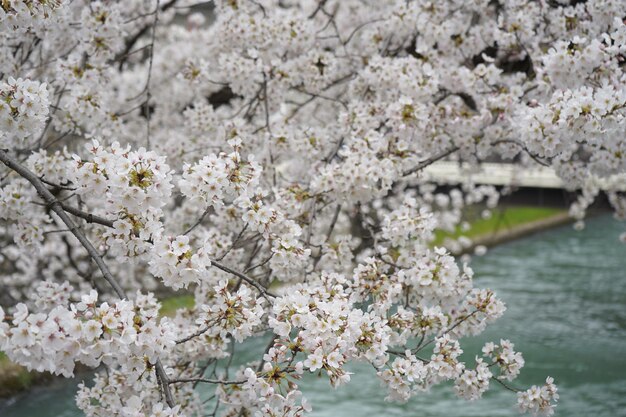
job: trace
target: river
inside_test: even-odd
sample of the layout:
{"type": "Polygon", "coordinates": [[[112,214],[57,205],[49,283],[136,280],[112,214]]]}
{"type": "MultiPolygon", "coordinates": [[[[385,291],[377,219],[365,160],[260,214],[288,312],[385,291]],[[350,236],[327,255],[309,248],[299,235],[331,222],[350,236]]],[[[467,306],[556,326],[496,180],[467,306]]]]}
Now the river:
{"type": "MultiPolygon", "coordinates": [[[[527,364],[513,385],[520,388],[542,383],[547,374],[555,378],[561,398],[555,415],[563,417],[613,417],[626,416],[626,245],[619,243],[618,236],[624,226],[607,215],[590,219],[584,231],[576,232],[569,226],[557,228],[492,249],[485,256],[472,260],[477,286],[493,288],[508,306],[504,317],[479,336],[464,340],[465,359],[472,359],[486,341],[498,341],[501,336],[509,338],[524,355],[527,364]]],[[[418,395],[406,404],[387,403],[383,399],[385,394],[374,374],[367,367],[356,365],[351,383],[336,390],[329,388],[327,381],[310,376],[303,381],[302,390],[314,407],[312,417],[374,416],[435,417],[493,417],[518,416],[515,394],[494,385],[481,401],[471,403],[455,398],[451,386],[438,387],[429,394],[418,395]]],[[[60,381],[46,387],[36,388],[28,393],[0,404],[0,417],[76,417],[81,415],[74,404],[73,397],[77,381],[60,381]]],[[[250,347],[250,355],[262,349],[259,345],[250,347]]]]}

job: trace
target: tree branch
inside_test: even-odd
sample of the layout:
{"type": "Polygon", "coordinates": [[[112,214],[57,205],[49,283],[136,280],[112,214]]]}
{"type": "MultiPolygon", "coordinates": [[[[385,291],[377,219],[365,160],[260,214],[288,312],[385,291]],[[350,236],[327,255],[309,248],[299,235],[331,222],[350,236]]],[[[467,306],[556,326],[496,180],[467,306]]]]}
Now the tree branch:
{"type": "Polygon", "coordinates": [[[177,379],[168,380],[170,384],[178,383],[199,382],[211,384],[232,385],[236,385],[243,384],[247,381],[227,381],[210,379],[202,378],[179,378],[177,379]]]}
{"type": "Polygon", "coordinates": [[[193,339],[194,338],[202,335],[208,331],[214,323],[214,321],[212,321],[196,332],[188,336],[178,340],[174,343],[178,344],[182,344],[193,339]]]}
{"type": "MultiPolygon", "coordinates": [[[[149,24],[142,27],[137,33],[127,40],[124,50],[117,56],[115,60],[119,60],[118,70],[121,70],[125,62],[128,57],[131,50],[137,42],[153,25],[149,24]]],[[[161,6],[161,12],[163,12],[174,6],[178,0],[173,0],[161,6]]]]}
{"type": "Polygon", "coordinates": [[[81,218],[85,220],[89,223],[101,224],[108,227],[113,228],[114,221],[85,212],[84,212],[77,208],[59,202],[59,203],[64,211],[73,215],[81,218]]]}
{"type": "Polygon", "coordinates": [[[8,167],[30,182],[52,211],[54,211],[87,251],[89,255],[97,265],[101,271],[104,277],[121,299],[127,298],[123,290],[111,273],[109,269],[95,248],[84,234],[67,214],[61,202],[49,191],[45,185],[35,174],[19,163],[16,159],[9,155],[7,150],[0,150],[0,160],[8,167]]]}
{"type": "MultiPolygon", "coordinates": [[[[47,203],[51,210],[55,212],[70,231],[87,251],[89,255],[99,268],[104,278],[113,289],[120,299],[128,299],[124,291],[112,274],[102,258],[98,252],[86,236],[67,214],[61,202],[50,192],[42,181],[32,172],[22,165],[5,150],[0,150],[0,159],[6,166],[14,171],[32,184],[40,196],[47,203]]],[[[171,392],[168,386],[168,379],[160,359],[156,360],[156,369],[157,375],[163,383],[162,386],[166,401],[170,407],[175,407],[171,392]]]]}
{"type": "Polygon", "coordinates": [[[428,166],[435,162],[440,160],[459,150],[459,146],[453,146],[453,147],[445,151],[438,155],[432,156],[434,157],[429,158],[415,166],[403,172],[401,176],[408,176],[423,169],[428,166]]]}
{"type": "Polygon", "coordinates": [[[221,270],[236,276],[240,278],[244,281],[256,288],[265,298],[271,297],[276,299],[276,296],[268,291],[262,286],[254,280],[242,273],[234,270],[214,260],[211,260],[211,265],[216,267],[221,270]]]}

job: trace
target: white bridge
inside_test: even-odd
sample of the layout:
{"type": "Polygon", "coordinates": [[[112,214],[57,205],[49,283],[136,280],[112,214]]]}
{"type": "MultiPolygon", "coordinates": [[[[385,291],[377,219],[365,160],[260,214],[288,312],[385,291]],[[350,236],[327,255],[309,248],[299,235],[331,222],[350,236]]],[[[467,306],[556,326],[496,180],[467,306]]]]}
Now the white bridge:
{"type": "MultiPolygon", "coordinates": [[[[430,165],[421,172],[424,178],[439,184],[458,184],[468,182],[487,185],[525,187],[552,189],[559,189],[566,188],[562,179],[558,177],[553,168],[537,165],[533,167],[521,167],[515,164],[501,163],[482,163],[478,165],[473,165],[451,161],[440,161],[430,165]]],[[[587,180],[592,182],[601,189],[626,191],[626,173],[605,178],[591,177],[587,180]]]]}

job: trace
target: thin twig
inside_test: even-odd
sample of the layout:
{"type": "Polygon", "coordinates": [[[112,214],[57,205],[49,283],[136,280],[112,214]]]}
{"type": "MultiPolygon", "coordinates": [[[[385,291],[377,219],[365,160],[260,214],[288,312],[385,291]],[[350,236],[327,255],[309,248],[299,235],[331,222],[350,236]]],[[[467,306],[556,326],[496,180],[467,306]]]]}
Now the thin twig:
{"type": "Polygon", "coordinates": [[[211,260],[211,265],[216,267],[226,272],[236,276],[240,278],[244,281],[256,288],[261,294],[267,298],[269,297],[276,298],[276,296],[268,291],[261,285],[251,278],[240,272],[234,270],[214,260],[211,260]]]}
{"type": "Polygon", "coordinates": [[[417,165],[403,172],[401,176],[408,176],[423,169],[428,166],[435,162],[440,160],[459,150],[459,146],[454,146],[449,149],[445,151],[438,155],[436,155],[421,162],[417,165]]]}
{"type": "Polygon", "coordinates": [[[240,240],[247,229],[249,223],[245,223],[244,227],[241,230],[231,244],[227,250],[218,258],[217,257],[217,261],[221,261],[223,259],[233,250],[235,246],[239,241],[240,240]]]}
{"type": "Polygon", "coordinates": [[[492,377],[493,380],[497,382],[505,388],[510,391],[515,392],[515,393],[520,392],[520,390],[510,386],[498,378],[496,377],[492,377]]]}
{"type": "Polygon", "coordinates": [[[492,145],[496,145],[504,143],[509,143],[517,145],[519,147],[526,153],[536,162],[541,165],[545,167],[550,167],[550,164],[545,162],[541,160],[539,156],[531,152],[524,144],[513,139],[504,139],[493,142],[492,145]]]}
{"type": "Polygon", "coordinates": [[[212,326],[215,322],[211,322],[206,325],[206,326],[202,328],[198,331],[188,336],[178,340],[174,343],[178,344],[182,344],[193,339],[194,338],[202,335],[208,331],[212,326]]]}
{"type": "Polygon", "coordinates": [[[169,380],[169,384],[180,383],[186,383],[195,382],[193,383],[199,382],[211,384],[230,385],[238,385],[246,383],[248,381],[227,381],[210,379],[202,378],[179,378],[177,379],[173,379],[169,380]]]}
{"type": "Polygon", "coordinates": [[[205,218],[209,213],[212,207],[213,206],[208,206],[202,214],[198,220],[183,233],[183,235],[187,235],[191,232],[202,223],[205,218]]]}
{"type": "Polygon", "coordinates": [[[156,32],[156,28],[158,24],[159,18],[159,14],[160,0],[156,0],[155,16],[152,29],[149,63],[148,74],[146,85],[146,112],[147,126],[146,148],[150,149],[151,122],[151,118],[150,101],[151,97],[150,86],[154,56],[154,51],[156,32]]]}
{"type": "Polygon", "coordinates": [[[431,339],[429,341],[422,345],[421,344],[415,349],[415,353],[420,351],[427,346],[433,343],[436,339],[445,335],[449,333],[457,327],[468,319],[470,318],[480,311],[480,310],[477,309],[468,315],[464,317],[458,321],[451,327],[445,330],[440,334],[438,336],[431,339]]]}

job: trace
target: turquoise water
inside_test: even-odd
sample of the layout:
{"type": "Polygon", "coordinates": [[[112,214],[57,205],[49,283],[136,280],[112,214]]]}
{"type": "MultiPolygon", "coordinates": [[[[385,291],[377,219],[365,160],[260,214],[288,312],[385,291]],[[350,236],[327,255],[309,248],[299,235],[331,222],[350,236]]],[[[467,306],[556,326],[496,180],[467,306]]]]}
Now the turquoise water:
{"type": "MultiPolygon", "coordinates": [[[[542,383],[547,375],[553,376],[559,387],[561,398],[556,417],[626,416],[626,246],[617,239],[624,226],[607,216],[588,220],[586,229],[581,232],[572,231],[571,226],[561,227],[492,249],[485,257],[473,259],[477,287],[492,287],[507,304],[506,315],[481,335],[463,342],[467,360],[479,352],[484,342],[508,337],[524,355],[527,364],[514,385],[520,388],[542,383]]],[[[518,416],[515,394],[495,386],[478,402],[470,403],[456,398],[450,386],[439,387],[430,393],[414,397],[409,403],[401,405],[384,401],[385,393],[370,367],[355,365],[351,383],[336,390],[331,389],[326,381],[311,376],[304,381],[302,389],[313,405],[315,417],[369,416],[472,417],[518,416]]],[[[73,397],[77,381],[56,383],[49,387],[35,389],[0,406],[0,417],[75,417],[80,415],[74,404],[73,397]]],[[[237,346],[256,358],[266,344],[237,346]]]]}

